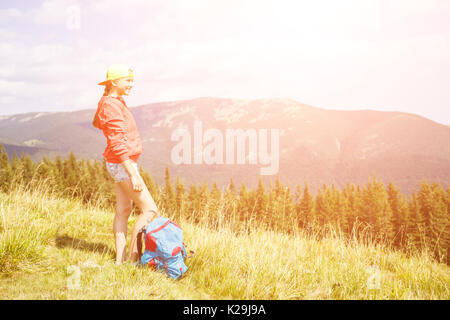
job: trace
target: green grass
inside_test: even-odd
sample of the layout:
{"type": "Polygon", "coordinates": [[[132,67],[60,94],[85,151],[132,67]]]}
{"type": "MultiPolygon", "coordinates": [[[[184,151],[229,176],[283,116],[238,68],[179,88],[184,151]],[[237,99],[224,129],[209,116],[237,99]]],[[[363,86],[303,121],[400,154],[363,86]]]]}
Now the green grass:
{"type": "MultiPolygon", "coordinates": [[[[223,225],[213,230],[205,224],[194,225],[188,221],[180,221],[188,248],[195,250],[195,257],[187,260],[188,272],[181,280],[175,281],[161,273],[127,264],[116,266],[114,262],[114,241],[112,231],[113,213],[96,207],[85,207],[78,200],[57,199],[41,185],[33,190],[15,189],[8,194],[0,193],[0,293],[1,299],[446,299],[450,299],[450,266],[435,262],[426,252],[410,256],[367,241],[346,241],[336,233],[320,240],[313,235],[300,234],[290,235],[257,229],[237,236],[231,229],[223,225]]],[[[129,238],[135,218],[129,220],[129,238]]]]}

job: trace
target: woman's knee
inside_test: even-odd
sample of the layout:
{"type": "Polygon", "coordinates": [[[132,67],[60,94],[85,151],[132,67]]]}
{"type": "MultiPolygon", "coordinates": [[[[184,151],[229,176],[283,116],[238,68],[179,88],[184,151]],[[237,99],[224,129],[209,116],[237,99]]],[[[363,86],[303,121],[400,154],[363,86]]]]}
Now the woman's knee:
{"type": "Polygon", "coordinates": [[[126,180],[119,182],[119,185],[128,196],[143,212],[151,210],[153,210],[157,211],[157,208],[155,203],[153,199],[146,186],[145,185],[143,190],[139,192],[132,189],[132,185],[130,180],[126,180]]]}
{"type": "Polygon", "coordinates": [[[120,185],[116,184],[116,214],[120,216],[128,217],[131,213],[132,209],[132,200],[123,189],[120,185]]]}
{"type": "Polygon", "coordinates": [[[149,209],[151,210],[143,211],[140,215],[141,217],[145,217],[145,219],[149,220],[151,220],[147,222],[150,222],[152,220],[160,215],[158,211],[154,209],[149,209]]]}
{"type": "Polygon", "coordinates": [[[128,218],[130,215],[132,210],[132,206],[130,205],[117,205],[116,208],[116,215],[120,217],[128,218]]]}

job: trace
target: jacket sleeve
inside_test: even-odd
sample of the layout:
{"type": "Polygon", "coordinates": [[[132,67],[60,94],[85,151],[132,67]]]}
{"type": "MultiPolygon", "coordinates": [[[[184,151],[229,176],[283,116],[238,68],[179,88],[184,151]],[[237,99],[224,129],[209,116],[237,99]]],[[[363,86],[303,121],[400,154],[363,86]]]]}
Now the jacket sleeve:
{"type": "Polygon", "coordinates": [[[128,152],[125,142],[125,122],[122,111],[119,105],[115,103],[111,102],[105,102],[101,107],[98,112],[98,119],[101,127],[107,140],[107,143],[111,150],[122,162],[129,159],[128,152]]]}

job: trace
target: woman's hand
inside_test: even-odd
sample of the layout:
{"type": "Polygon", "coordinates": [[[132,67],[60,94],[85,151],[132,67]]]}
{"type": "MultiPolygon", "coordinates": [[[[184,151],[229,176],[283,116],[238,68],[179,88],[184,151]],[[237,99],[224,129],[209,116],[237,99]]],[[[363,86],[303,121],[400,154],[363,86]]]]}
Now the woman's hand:
{"type": "Polygon", "coordinates": [[[122,164],[130,177],[134,192],[135,191],[136,191],[140,192],[144,190],[145,184],[142,178],[135,167],[132,165],[136,163],[133,163],[131,159],[126,159],[122,164]]]}
{"type": "Polygon", "coordinates": [[[143,191],[144,187],[144,182],[140,175],[136,174],[132,174],[134,175],[131,175],[131,182],[133,186],[133,190],[136,191],[140,192],[143,191]]]}

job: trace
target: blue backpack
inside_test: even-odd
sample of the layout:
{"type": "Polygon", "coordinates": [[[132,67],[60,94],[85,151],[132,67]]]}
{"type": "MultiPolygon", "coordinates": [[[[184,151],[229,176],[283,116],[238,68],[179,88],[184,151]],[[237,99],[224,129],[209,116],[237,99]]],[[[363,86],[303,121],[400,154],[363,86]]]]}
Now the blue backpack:
{"type": "Polygon", "coordinates": [[[188,268],[185,263],[184,259],[188,257],[183,240],[183,232],[180,226],[175,223],[168,218],[161,217],[157,217],[139,231],[137,238],[138,257],[140,257],[140,265],[149,267],[155,270],[162,270],[166,272],[168,276],[174,279],[178,279],[185,274],[188,268]],[[145,250],[141,257],[142,249],[142,236],[145,235],[145,250]]]}

